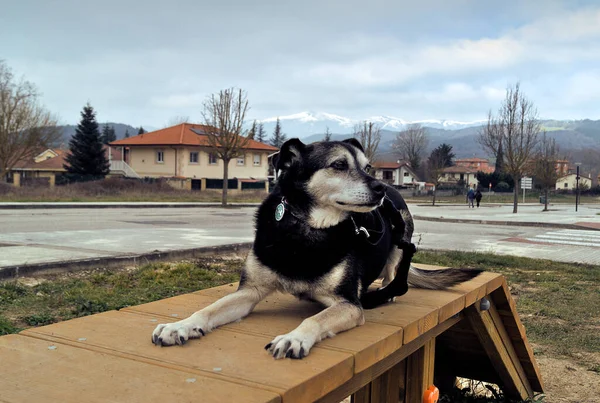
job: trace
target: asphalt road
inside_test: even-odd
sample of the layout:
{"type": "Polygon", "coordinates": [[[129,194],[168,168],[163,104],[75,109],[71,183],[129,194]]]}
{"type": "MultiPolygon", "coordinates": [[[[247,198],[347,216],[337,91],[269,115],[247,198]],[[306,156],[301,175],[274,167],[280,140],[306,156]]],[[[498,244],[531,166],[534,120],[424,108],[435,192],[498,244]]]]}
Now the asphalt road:
{"type": "MultiPolygon", "coordinates": [[[[254,208],[173,208],[115,209],[98,209],[0,210],[0,267],[98,257],[129,255],[150,252],[194,248],[252,241],[254,208]]],[[[600,231],[572,230],[508,226],[497,226],[424,221],[415,222],[416,232],[413,240],[420,248],[489,252],[512,255],[550,259],[561,261],[600,264],[600,231]]]]}

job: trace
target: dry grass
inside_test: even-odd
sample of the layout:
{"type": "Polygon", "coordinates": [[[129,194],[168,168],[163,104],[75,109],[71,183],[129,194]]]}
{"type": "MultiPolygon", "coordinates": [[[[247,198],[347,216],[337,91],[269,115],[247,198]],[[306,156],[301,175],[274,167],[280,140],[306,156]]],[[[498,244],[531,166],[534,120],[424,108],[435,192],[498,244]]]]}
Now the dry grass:
{"type": "MultiPolygon", "coordinates": [[[[108,178],[103,180],[70,184],[52,188],[46,187],[25,186],[19,188],[0,182],[0,201],[5,202],[221,202],[221,190],[192,191],[175,189],[164,181],[146,182],[139,180],[134,180],[118,178],[108,178]]],[[[263,191],[248,190],[240,194],[228,194],[228,200],[232,202],[261,202],[267,194],[263,191]]]]}

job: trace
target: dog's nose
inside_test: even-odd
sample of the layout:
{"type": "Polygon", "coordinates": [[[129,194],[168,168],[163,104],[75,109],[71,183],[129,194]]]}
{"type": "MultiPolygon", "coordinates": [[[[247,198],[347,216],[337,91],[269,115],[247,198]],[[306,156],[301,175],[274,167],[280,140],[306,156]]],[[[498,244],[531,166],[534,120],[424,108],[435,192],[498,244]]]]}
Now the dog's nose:
{"type": "Polygon", "coordinates": [[[381,196],[382,198],[385,193],[385,186],[382,182],[378,181],[371,181],[369,185],[370,189],[374,192],[376,196],[381,196]]]}

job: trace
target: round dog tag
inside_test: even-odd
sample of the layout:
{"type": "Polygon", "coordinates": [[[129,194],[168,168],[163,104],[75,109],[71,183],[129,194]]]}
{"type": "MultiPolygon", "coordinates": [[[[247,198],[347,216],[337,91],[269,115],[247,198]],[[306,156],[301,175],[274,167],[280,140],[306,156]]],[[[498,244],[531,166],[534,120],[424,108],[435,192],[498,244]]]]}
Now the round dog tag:
{"type": "Polygon", "coordinates": [[[275,217],[276,221],[280,221],[283,217],[285,212],[285,208],[283,202],[281,203],[276,206],[275,217]]]}

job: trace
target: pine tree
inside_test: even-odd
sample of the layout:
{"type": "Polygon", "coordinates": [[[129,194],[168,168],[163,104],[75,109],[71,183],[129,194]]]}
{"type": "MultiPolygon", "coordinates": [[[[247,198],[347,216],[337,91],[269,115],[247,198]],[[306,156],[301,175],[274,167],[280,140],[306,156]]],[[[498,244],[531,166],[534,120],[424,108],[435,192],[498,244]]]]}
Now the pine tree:
{"type": "Polygon", "coordinates": [[[250,139],[254,140],[256,135],[257,125],[256,120],[254,120],[252,126],[247,135],[247,138],[250,139]]]}
{"type": "Polygon", "coordinates": [[[255,140],[259,142],[264,143],[267,141],[266,134],[263,123],[259,123],[257,127],[257,132],[255,138],[255,140]]]}
{"type": "Polygon", "coordinates": [[[502,142],[500,139],[498,146],[497,152],[496,154],[495,171],[493,172],[500,173],[498,174],[504,173],[504,155],[502,142]]]}
{"type": "Polygon", "coordinates": [[[327,141],[325,142],[331,141],[332,133],[330,131],[328,125],[326,128],[325,135],[323,141],[327,141]]]}
{"type": "MultiPolygon", "coordinates": [[[[141,125],[138,131],[138,135],[145,134],[146,132],[145,130],[141,125]]],[[[128,137],[130,136],[125,136],[128,137]]]]}
{"type": "Polygon", "coordinates": [[[108,126],[108,124],[104,124],[100,138],[102,143],[106,145],[112,142],[117,140],[116,134],[115,130],[113,126],[108,126]]]}
{"type": "Polygon", "coordinates": [[[64,166],[68,173],[87,176],[106,176],[109,172],[109,162],[104,151],[98,126],[92,106],[88,103],[83,109],[81,113],[81,120],[77,127],[76,132],[69,142],[70,152],[66,159],[66,163],[64,166]]]}
{"type": "Polygon", "coordinates": [[[108,125],[108,124],[105,123],[103,127],[101,136],[100,136],[102,144],[107,144],[107,140],[109,136],[110,129],[108,125]]]}
{"type": "Polygon", "coordinates": [[[277,120],[273,135],[270,140],[270,144],[275,147],[280,148],[287,139],[285,134],[282,132],[279,118],[277,118],[277,120]]]}
{"type": "MultiPolygon", "coordinates": [[[[128,129],[126,129],[126,131],[124,135],[124,138],[128,138],[130,137],[128,129]]],[[[142,134],[144,133],[139,133],[142,134]]]]}

